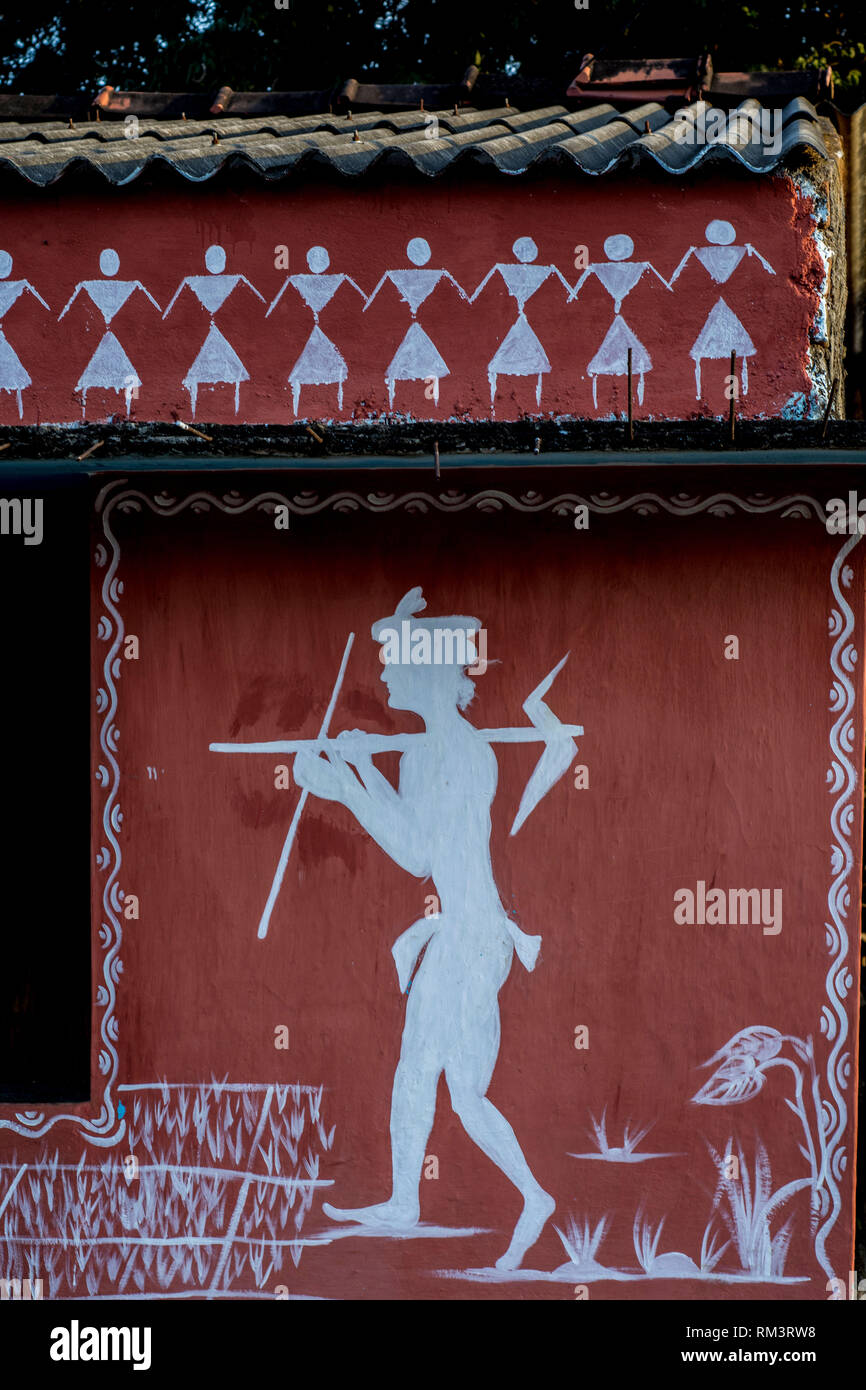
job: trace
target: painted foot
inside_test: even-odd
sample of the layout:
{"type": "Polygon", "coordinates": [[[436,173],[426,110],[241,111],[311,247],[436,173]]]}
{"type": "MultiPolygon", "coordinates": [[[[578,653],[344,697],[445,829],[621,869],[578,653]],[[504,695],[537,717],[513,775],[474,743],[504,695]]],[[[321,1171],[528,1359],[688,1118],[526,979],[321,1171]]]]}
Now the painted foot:
{"type": "Polygon", "coordinates": [[[555,1202],[551,1196],[540,1188],[525,1200],[523,1211],[516,1226],[508,1249],[496,1262],[496,1269],[513,1270],[519,1268],[528,1249],[538,1240],[545,1225],[555,1209],[555,1202]]]}
{"type": "Polygon", "coordinates": [[[392,1200],[384,1203],[355,1209],[346,1209],[335,1207],[328,1203],[323,1203],[322,1211],[334,1221],[351,1222],[363,1225],[406,1228],[417,1224],[420,1214],[418,1208],[396,1203],[392,1200]]]}

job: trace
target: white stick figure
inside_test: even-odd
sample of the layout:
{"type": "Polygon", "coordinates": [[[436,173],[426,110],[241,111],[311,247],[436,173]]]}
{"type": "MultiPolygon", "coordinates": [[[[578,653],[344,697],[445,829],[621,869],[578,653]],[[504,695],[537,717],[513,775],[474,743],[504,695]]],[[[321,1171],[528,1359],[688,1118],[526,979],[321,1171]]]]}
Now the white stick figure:
{"type": "Polygon", "coordinates": [[[550,363],[542,345],[527,320],[523,309],[526,302],[552,274],[558,277],[571,298],[572,289],[556,266],[551,265],[533,266],[538,253],[537,245],[529,236],[516,239],[512,248],[518,263],[497,263],[489,271],[468,301],[472,304],[497,271],[502,277],[509,295],[517,301],[518,316],[488,365],[488,376],[491,392],[491,409],[494,409],[497,375],[537,376],[536,403],[540,405],[543,374],[550,371],[550,363]]]}
{"type": "Polygon", "coordinates": [[[630,261],[634,248],[633,240],[623,233],[607,237],[604,243],[604,251],[608,258],[608,262],[594,263],[585,269],[570,297],[575,298],[589,276],[595,275],[613,299],[615,316],[610,328],[597,352],[590,362],[587,370],[593,381],[593,402],[597,407],[597,379],[599,375],[626,376],[628,372],[628,349],[632,348],[632,371],[639,373],[638,402],[643,403],[645,373],[652,369],[652,361],[647,350],[620,315],[621,302],[633,290],[647,270],[651,271],[669,291],[671,286],[650,262],[630,261]]]}
{"type": "Polygon", "coordinates": [[[415,237],[407,245],[407,258],[418,268],[386,271],[364,305],[364,312],[368,308],[386,281],[390,280],[398,290],[402,298],[409,306],[413,321],[386,371],[385,380],[388,387],[389,409],[393,407],[394,390],[396,381],[421,380],[433,380],[433,401],[438,404],[440,378],[449,374],[449,369],[430,338],[416,321],[417,310],[444,277],[450,281],[464,300],[468,299],[466,293],[449,272],[443,269],[423,269],[430,257],[431,251],[426,239],[415,237]]]}
{"type": "MultiPolygon", "coordinates": [[[[21,391],[31,384],[32,380],[0,328],[0,390],[16,393],[19,420],[23,414],[21,391]]],[[[3,249],[0,253],[0,283],[0,305],[0,323],[22,293],[29,292],[48,310],[49,306],[27,280],[11,281],[7,280],[14,264],[11,255],[3,249]]]]}
{"type": "Polygon", "coordinates": [[[222,246],[212,245],[206,250],[205,263],[208,274],[188,276],[183,279],[162,316],[165,319],[184,288],[188,287],[211,316],[210,327],[206,339],[183,381],[184,386],[190,394],[192,415],[196,413],[198,385],[234,384],[235,389],[235,414],[239,408],[239,385],[250,377],[239,357],[223,335],[215,326],[214,316],[238,284],[245,284],[263,304],[265,299],[246,277],[240,274],[223,274],[227,255],[222,246]]]}
{"type": "MultiPolygon", "coordinates": [[[[86,398],[88,389],[96,387],[123,393],[128,417],[132,396],[138,392],[141,382],[131,362],[115,335],[111,331],[106,331],[74,389],[82,394],[82,417],[86,412],[86,398]]],[[[118,281],[113,279],[119,268],[119,257],[115,250],[108,248],[101,250],[99,261],[100,270],[105,278],[80,282],[58,318],[58,322],[63,318],[79,294],[83,291],[102,315],[106,327],[134,292],[139,289],[160,312],[160,305],[139,281],[118,281]]]]}
{"type": "Polygon", "coordinates": [[[334,344],[319,327],[319,313],[330,301],[345,281],[365,300],[365,294],[346,273],[324,275],[330,263],[326,247],[314,246],[307,252],[307,263],[311,274],[289,275],[264,316],[269,317],[289,285],[293,286],[314,314],[314,326],[300,355],[289,373],[288,379],[292,386],[293,412],[297,417],[301,385],[338,384],[338,409],[343,410],[343,383],[349,374],[346,362],[334,344]]]}
{"type": "MultiPolygon", "coordinates": [[[[721,296],[710,312],[699,335],[690,351],[690,356],[695,360],[696,398],[701,399],[701,359],[729,359],[732,352],[741,357],[743,394],[748,395],[748,357],[755,354],[756,349],[746,329],[721,296]]],[[[724,284],[736,270],[744,256],[755,256],[769,274],[775,275],[775,271],[750,243],[740,246],[734,244],[736,233],[732,224],[723,220],[712,220],[707,226],[705,232],[709,245],[689,248],[671,278],[671,287],[694,254],[716,283],[724,284]]]]}

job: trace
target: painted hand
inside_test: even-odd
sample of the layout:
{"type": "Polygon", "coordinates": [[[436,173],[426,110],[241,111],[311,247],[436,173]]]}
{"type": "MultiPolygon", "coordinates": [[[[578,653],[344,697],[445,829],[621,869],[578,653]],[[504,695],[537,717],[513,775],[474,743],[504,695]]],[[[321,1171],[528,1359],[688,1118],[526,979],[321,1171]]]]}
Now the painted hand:
{"type": "Polygon", "coordinates": [[[326,758],[309,751],[302,751],[295,756],[293,771],[294,779],[298,786],[324,799],[333,800],[343,800],[349,778],[351,774],[344,761],[331,755],[326,758]]]}
{"type": "Polygon", "coordinates": [[[336,738],[337,743],[354,742],[355,746],[352,751],[335,755],[341,763],[345,758],[359,769],[371,766],[371,755],[362,750],[366,731],[356,729],[341,731],[336,738]]]}

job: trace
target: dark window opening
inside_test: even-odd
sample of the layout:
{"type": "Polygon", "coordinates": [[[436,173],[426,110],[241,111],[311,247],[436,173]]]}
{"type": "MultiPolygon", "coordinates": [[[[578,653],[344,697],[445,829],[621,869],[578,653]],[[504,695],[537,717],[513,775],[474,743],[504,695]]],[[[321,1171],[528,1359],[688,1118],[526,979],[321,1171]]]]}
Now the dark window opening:
{"type": "Polygon", "coordinates": [[[90,1050],[91,986],[90,905],[89,600],[88,596],[89,532],[86,481],[42,473],[38,464],[30,464],[27,474],[0,471],[0,728],[2,732],[0,854],[0,1103],[84,1102],[90,1098],[90,1050]]]}

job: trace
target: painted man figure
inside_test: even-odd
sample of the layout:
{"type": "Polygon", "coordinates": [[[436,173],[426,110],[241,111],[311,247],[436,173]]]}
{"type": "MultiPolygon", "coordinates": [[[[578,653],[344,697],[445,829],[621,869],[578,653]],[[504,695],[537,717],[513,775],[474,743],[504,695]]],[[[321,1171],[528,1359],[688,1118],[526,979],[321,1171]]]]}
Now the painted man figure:
{"type": "MultiPolygon", "coordinates": [[[[383,677],[390,707],[419,714],[427,731],[401,758],[398,791],[374,766],[371,758],[357,751],[357,731],[340,736],[355,741],[351,754],[299,752],[293,765],[296,783],[311,793],[344,804],[394,862],[417,878],[432,879],[440,907],[438,917],[420,919],[399,937],[392,950],[402,991],[408,993],[400,1059],[395,1074],[391,1104],[392,1194],[384,1203],[356,1209],[322,1208],[331,1219],[402,1232],[419,1222],[419,1180],[434,1119],[439,1078],[444,1071],[454,1109],[468,1135],[516,1186],[525,1203],[509,1245],[496,1264],[500,1269],[516,1269],[541,1233],[556,1204],[531,1173],[512,1127],[487,1096],[500,1045],[499,992],[509,973],[515,949],[528,971],[535,966],[541,938],[526,936],[505,913],[494,879],[490,855],[491,809],[498,778],[497,759],[488,741],[462,714],[475,690],[463,664],[406,664],[388,659],[385,647],[383,677]]],[[[417,587],[402,598],[395,614],[372,625],[372,636],[382,643],[409,618],[413,630],[478,632],[479,620],[465,617],[416,619],[426,605],[417,587]]],[[[475,655],[471,639],[460,656],[472,663],[475,655]]]]}

